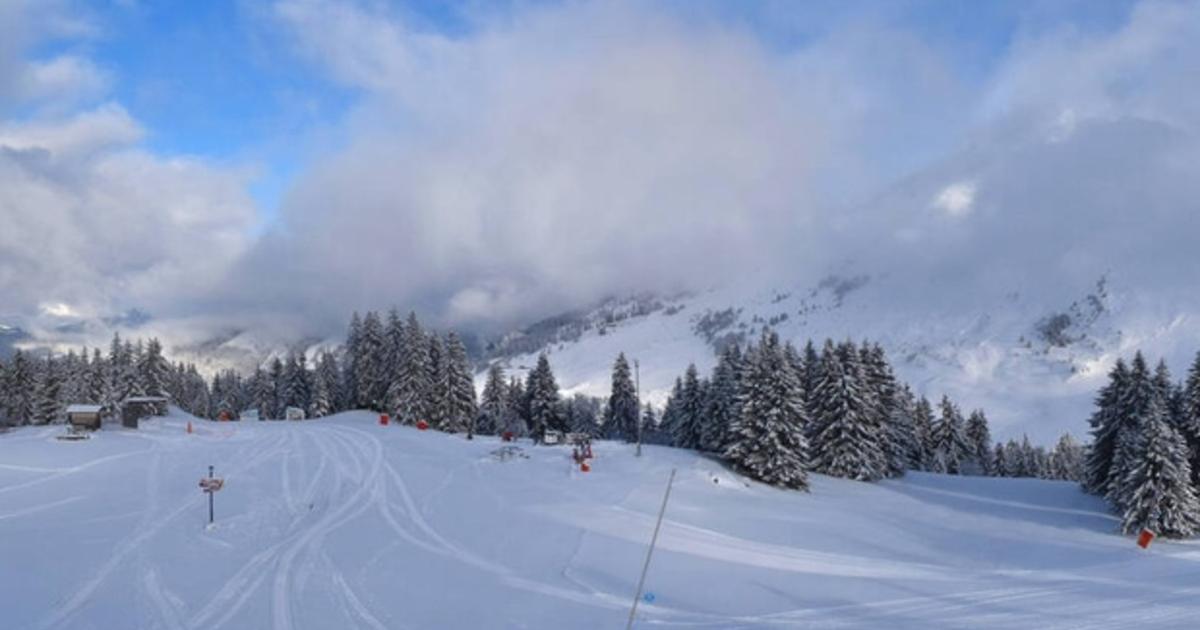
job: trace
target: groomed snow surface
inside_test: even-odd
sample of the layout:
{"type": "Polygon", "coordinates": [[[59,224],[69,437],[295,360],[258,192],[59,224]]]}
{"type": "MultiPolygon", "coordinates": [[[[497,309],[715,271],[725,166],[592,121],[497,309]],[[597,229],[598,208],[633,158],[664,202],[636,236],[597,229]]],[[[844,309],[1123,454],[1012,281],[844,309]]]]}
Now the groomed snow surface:
{"type": "Polygon", "coordinates": [[[569,461],[569,448],[521,446],[526,456],[501,461],[493,455],[501,442],[387,426],[365,411],[305,422],[194,423],[196,433],[186,434],[187,417],[177,412],[135,431],[109,427],[83,442],[56,441],[63,427],[27,428],[0,435],[0,628],[468,628],[623,628],[669,471],[679,471],[649,576],[636,627],[1102,628],[1195,627],[1200,617],[1200,544],[1157,541],[1147,552],[1115,533],[1116,522],[1100,502],[1067,483],[912,474],[903,480],[866,484],[814,476],[811,494],[783,491],[746,481],[715,462],[682,450],[648,447],[638,460],[626,444],[598,443],[593,471],[581,474],[569,461]],[[217,526],[207,529],[207,501],[197,485],[211,463],[227,482],[216,498],[217,526]]]}

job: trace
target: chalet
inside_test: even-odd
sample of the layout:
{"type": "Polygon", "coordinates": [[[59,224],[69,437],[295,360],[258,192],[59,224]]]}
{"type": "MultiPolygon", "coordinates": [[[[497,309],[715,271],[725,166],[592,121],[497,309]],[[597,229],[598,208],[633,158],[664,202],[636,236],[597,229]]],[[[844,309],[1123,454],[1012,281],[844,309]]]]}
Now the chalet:
{"type": "Polygon", "coordinates": [[[97,430],[101,428],[101,421],[103,408],[99,405],[81,404],[72,404],[67,407],[66,412],[67,423],[73,428],[79,430],[97,430]]]}

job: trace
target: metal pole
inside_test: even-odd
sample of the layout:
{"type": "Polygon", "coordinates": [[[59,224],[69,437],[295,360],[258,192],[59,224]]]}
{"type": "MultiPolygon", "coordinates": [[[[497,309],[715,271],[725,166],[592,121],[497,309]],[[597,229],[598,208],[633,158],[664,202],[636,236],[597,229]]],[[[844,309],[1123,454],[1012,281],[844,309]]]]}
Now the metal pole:
{"type": "MultiPolygon", "coordinates": [[[[214,493],[211,488],[208,490],[209,500],[209,504],[210,526],[214,521],[214,493]]],[[[212,479],[214,476],[214,468],[211,464],[209,467],[209,479],[212,479]]]]}
{"type": "Polygon", "coordinates": [[[676,469],[672,468],[670,475],[669,480],[653,534],[651,542],[640,577],[628,620],[626,630],[631,630],[633,625],[639,600],[641,599],[645,578],[647,574],[651,559],[652,554],[657,540],[676,472],[676,469]]]}
{"type": "Polygon", "coordinates": [[[639,361],[635,358],[635,387],[637,407],[635,420],[637,427],[637,442],[635,456],[640,458],[641,454],[643,424],[640,400],[640,370],[639,361]]]}

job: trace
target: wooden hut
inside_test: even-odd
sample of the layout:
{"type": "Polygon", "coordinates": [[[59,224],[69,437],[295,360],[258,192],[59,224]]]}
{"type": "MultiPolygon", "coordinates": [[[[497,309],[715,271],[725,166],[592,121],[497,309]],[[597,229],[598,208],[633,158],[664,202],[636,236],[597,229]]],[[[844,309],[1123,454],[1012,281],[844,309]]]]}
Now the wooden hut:
{"type": "Polygon", "coordinates": [[[166,397],[146,396],[128,398],[122,404],[121,410],[122,424],[128,428],[138,428],[139,419],[152,416],[165,416],[167,412],[168,401],[166,397]]]}
{"type": "Polygon", "coordinates": [[[84,404],[72,404],[67,407],[66,412],[67,421],[70,426],[77,430],[97,430],[101,428],[102,406],[98,405],[84,404]]]}

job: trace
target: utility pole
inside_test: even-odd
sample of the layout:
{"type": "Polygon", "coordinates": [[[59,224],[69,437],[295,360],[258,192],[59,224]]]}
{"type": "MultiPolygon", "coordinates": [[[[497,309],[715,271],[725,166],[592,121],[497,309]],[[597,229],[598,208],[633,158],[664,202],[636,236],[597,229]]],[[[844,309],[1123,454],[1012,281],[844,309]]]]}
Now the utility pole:
{"type": "MultiPolygon", "coordinates": [[[[208,491],[209,503],[210,527],[214,521],[214,497],[215,491],[208,491]]],[[[214,466],[210,465],[208,468],[208,478],[213,480],[214,474],[214,466]]]]}
{"type": "Polygon", "coordinates": [[[638,359],[635,358],[635,381],[636,415],[635,420],[637,427],[637,442],[635,456],[640,457],[641,451],[643,427],[643,423],[640,399],[640,368],[638,359]]]}
{"type": "Polygon", "coordinates": [[[639,600],[641,599],[645,580],[659,533],[676,473],[676,469],[672,468],[668,483],[650,544],[647,553],[627,623],[626,630],[632,630],[633,625],[636,615],[639,600]]]}

